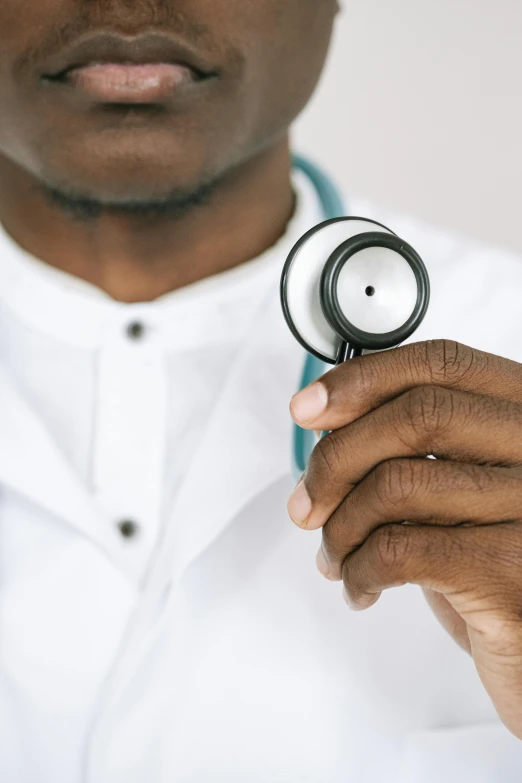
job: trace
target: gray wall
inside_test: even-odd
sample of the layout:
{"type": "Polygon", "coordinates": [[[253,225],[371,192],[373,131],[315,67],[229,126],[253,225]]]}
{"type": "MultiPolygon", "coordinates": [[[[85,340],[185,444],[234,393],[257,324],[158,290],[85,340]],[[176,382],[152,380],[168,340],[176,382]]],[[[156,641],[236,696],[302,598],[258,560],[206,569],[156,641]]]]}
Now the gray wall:
{"type": "Polygon", "coordinates": [[[318,94],[297,125],[294,145],[338,173],[348,191],[489,241],[522,251],[521,187],[522,177],[522,0],[343,0],[343,10],[340,16],[329,64],[318,94]]]}

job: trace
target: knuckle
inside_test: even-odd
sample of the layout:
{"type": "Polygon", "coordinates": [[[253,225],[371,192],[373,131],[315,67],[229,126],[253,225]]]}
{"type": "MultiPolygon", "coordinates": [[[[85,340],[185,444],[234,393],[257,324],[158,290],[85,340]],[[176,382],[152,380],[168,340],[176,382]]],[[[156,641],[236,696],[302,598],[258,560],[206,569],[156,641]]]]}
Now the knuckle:
{"type": "Polygon", "coordinates": [[[443,387],[426,385],[415,388],[403,395],[403,414],[409,427],[417,438],[424,439],[452,426],[455,410],[453,392],[443,387]]]}
{"type": "Polygon", "coordinates": [[[345,362],[327,373],[323,378],[323,382],[328,386],[329,394],[329,401],[332,408],[346,404],[346,392],[348,388],[350,399],[356,405],[365,405],[375,394],[376,383],[381,375],[381,366],[382,358],[376,353],[370,356],[362,358],[357,358],[349,362],[345,362]]]}
{"type": "Polygon", "coordinates": [[[514,477],[510,469],[504,474],[501,467],[492,469],[481,465],[470,464],[466,466],[466,472],[462,475],[456,475],[454,481],[454,489],[467,491],[470,486],[478,494],[482,494],[495,493],[499,487],[499,481],[500,479],[508,492],[510,488],[509,485],[514,477]]]}
{"type": "Polygon", "coordinates": [[[338,532],[332,526],[331,522],[328,522],[324,527],[322,533],[322,547],[324,552],[327,557],[330,564],[337,563],[339,556],[339,541],[338,532]]]}
{"type": "Polygon", "coordinates": [[[478,360],[478,353],[474,349],[451,340],[435,340],[424,343],[424,361],[428,369],[432,383],[451,385],[458,384],[465,378],[476,371],[480,364],[478,360]]]}
{"type": "Polygon", "coordinates": [[[353,397],[358,400],[363,400],[367,399],[373,385],[374,379],[373,363],[364,361],[357,360],[345,363],[345,370],[350,371],[350,392],[353,397]]]}
{"type": "Polygon", "coordinates": [[[327,475],[337,471],[342,463],[343,457],[343,451],[338,434],[333,432],[319,440],[312,454],[310,462],[309,471],[314,474],[327,475]]]}
{"type": "Polygon", "coordinates": [[[409,545],[408,532],[406,528],[400,525],[388,525],[381,528],[374,534],[375,540],[375,552],[379,565],[387,572],[393,571],[404,562],[408,555],[409,545]]]}
{"type": "Polygon", "coordinates": [[[322,382],[328,389],[329,405],[333,408],[337,405],[344,405],[346,397],[346,389],[349,388],[350,398],[356,401],[365,401],[371,392],[375,379],[374,362],[362,361],[358,358],[352,361],[343,363],[325,373],[322,378],[322,382]]]}
{"type": "Polygon", "coordinates": [[[350,542],[346,540],[346,527],[344,523],[345,519],[338,519],[339,514],[336,514],[334,518],[330,519],[323,528],[322,533],[322,545],[325,552],[331,565],[336,565],[344,559],[351,548],[350,542]]]}
{"type": "Polygon", "coordinates": [[[354,566],[349,559],[344,562],[342,569],[342,578],[344,586],[345,596],[349,604],[352,608],[356,608],[363,592],[363,585],[365,581],[363,574],[363,569],[354,566]]]}
{"type": "Polygon", "coordinates": [[[404,459],[397,459],[382,463],[374,470],[374,492],[379,505],[387,509],[404,509],[416,491],[417,486],[414,463],[410,460],[404,459]]]}
{"type": "Polygon", "coordinates": [[[343,576],[344,594],[346,602],[352,609],[357,608],[358,604],[358,600],[360,596],[360,591],[355,585],[350,577],[345,575],[343,576]]]}

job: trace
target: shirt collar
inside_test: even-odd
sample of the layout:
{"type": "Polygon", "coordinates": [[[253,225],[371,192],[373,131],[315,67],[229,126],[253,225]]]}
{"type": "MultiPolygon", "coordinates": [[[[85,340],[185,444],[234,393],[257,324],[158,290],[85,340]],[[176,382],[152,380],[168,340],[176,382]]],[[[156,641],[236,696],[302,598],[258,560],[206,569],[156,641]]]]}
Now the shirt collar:
{"type": "Polygon", "coordinates": [[[281,266],[293,245],[306,230],[317,221],[318,200],[312,185],[303,173],[295,171],[292,175],[297,198],[296,211],[283,237],[262,256],[238,267],[166,295],[150,303],[125,304],[117,302],[95,286],[49,266],[27,253],[0,227],[0,304],[29,327],[59,342],[81,348],[93,350],[102,346],[107,335],[117,329],[126,329],[130,322],[142,320],[167,350],[184,350],[203,345],[210,345],[240,337],[249,327],[252,316],[268,287],[281,270],[281,266]]]}

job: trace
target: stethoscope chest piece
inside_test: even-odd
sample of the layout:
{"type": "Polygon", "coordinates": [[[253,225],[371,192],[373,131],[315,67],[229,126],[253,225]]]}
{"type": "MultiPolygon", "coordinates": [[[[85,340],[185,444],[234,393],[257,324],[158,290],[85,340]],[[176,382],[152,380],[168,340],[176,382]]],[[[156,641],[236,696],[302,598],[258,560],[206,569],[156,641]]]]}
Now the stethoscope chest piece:
{"type": "Polygon", "coordinates": [[[429,304],[430,288],[428,273],[421,258],[413,248],[384,226],[366,219],[349,217],[329,220],[309,231],[293,248],[284,267],[281,284],[282,306],[288,325],[301,344],[312,354],[327,363],[334,364],[365,351],[379,351],[398,346],[414,333],[424,318],[429,304]]]}

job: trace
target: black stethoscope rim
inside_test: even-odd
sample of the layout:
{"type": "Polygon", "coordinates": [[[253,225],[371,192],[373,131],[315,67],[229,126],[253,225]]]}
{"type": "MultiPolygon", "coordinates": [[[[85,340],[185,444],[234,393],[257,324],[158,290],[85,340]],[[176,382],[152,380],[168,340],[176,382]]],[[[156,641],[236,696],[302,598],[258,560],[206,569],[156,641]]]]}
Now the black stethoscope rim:
{"type": "Polygon", "coordinates": [[[325,265],[321,279],[321,305],[326,319],[330,326],[339,337],[349,344],[363,350],[372,351],[385,350],[402,344],[414,333],[423,320],[429,306],[430,294],[430,284],[427,271],[421,258],[414,248],[394,234],[385,234],[381,232],[365,232],[348,239],[333,252],[325,265]],[[339,276],[345,264],[355,255],[363,250],[378,247],[393,250],[407,262],[415,276],[417,287],[417,298],[415,306],[408,320],[399,328],[387,333],[369,333],[358,328],[347,319],[340,305],[338,295],[338,284],[339,276]]]}
{"type": "Polygon", "coordinates": [[[304,244],[321,229],[331,224],[342,222],[355,221],[370,223],[379,227],[390,233],[391,236],[398,236],[383,224],[376,221],[355,216],[347,216],[328,219],[320,223],[305,233],[293,247],[285,263],[282,274],[280,288],[281,305],[286,322],[291,332],[300,345],[309,353],[326,364],[335,364],[337,360],[322,354],[306,343],[296,328],[291,315],[288,300],[288,281],[291,268],[296,257],[304,244]]]}

